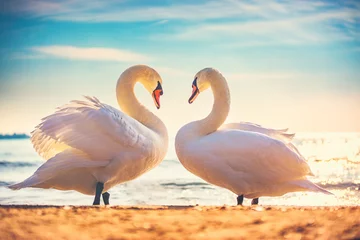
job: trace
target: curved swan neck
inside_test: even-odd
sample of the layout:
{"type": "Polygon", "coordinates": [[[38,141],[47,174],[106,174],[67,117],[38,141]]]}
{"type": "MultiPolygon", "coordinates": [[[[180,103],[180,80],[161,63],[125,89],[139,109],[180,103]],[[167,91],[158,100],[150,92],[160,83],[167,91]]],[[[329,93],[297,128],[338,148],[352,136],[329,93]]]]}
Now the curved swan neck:
{"type": "Polygon", "coordinates": [[[136,83],[140,81],[147,76],[140,71],[141,69],[136,70],[134,69],[131,71],[125,71],[120,77],[117,83],[116,91],[117,99],[120,109],[125,113],[131,117],[135,119],[150,129],[162,136],[167,136],[167,130],[163,122],[154,114],[139,102],[134,93],[134,88],[136,83]]]}
{"type": "Polygon", "coordinates": [[[220,73],[216,72],[216,73],[209,76],[209,80],[210,86],[213,92],[214,98],[214,102],[212,110],[210,114],[205,118],[201,120],[193,122],[198,130],[198,134],[202,136],[207,135],[217,130],[225,121],[227,117],[230,110],[230,94],[228,86],[226,81],[224,77],[220,73]]]}

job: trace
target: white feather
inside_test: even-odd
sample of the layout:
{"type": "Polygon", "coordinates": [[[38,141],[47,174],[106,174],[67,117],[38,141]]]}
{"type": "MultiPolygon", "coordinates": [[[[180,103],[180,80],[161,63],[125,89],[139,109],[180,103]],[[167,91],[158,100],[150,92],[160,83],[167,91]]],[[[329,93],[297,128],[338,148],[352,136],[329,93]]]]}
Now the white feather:
{"type": "Polygon", "coordinates": [[[285,142],[289,142],[292,140],[295,135],[294,133],[287,133],[287,129],[278,129],[280,130],[263,127],[260,125],[248,122],[242,122],[238,123],[231,123],[225,124],[220,127],[220,129],[236,129],[245,131],[256,132],[261,133],[280,140],[285,142]]]}
{"type": "Polygon", "coordinates": [[[31,140],[36,151],[47,160],[32,176],[20,183],[8,186],[13,189],[19,189],[27,187],[54,188],[64,190],[72,189],[87,194],[93,194],[97,182],[102,182],[106,185],[104,191],[119,183],[131,180],[151,169],[161,162],[167,152],[167,131],[161,120],[141,105],[136,99],[132,89],[127,89],[140,80],[150,89],[155,89],[161,79],[156,71],[146,66],[138,65],[128,69],[119,77],[117,91],[118,103],[123,102],[123,106],[133,110],[134,118],[106,104],[100,102],[97,98],[85,96],[85,100],[74,100],[69,103],[58,108],[56,112],[44,118],[32,133],[31,140]]]}
{"type": "Polygon", "coordinates": [[[294,135],[286,133],[287,129],[277,130],[246,122],[234,123],[222,125],[228,114],[230,107],[230,94],[225,78],[216,70],[208,68],[199,72],[195,79],[200,92],[204,91],[208,86],[212,88],[214,95],[214,104],[211,113],[204,119],[187,124],[178,131],[175,142],[176,150],[179,159],[186,169],[210,183],[230,190],[236,194],[251,198],[255,198],[263,196],[280,196],[288,192],[301,191],[314,191],[330,193],[306,179],[306,175],[313,175],[305,159],[291,142],[294,135]]]}
{"type": "Polygon", "coordinates": [[[34,174],[20,183],[9,186],[12,190],[17,190],[22,188],[35,186],[44,182],[54,177],[54,175],[59,175],[65,173],[70,170],[74,170],[80,168],[90,168],[103,167],[110,163],[107,161],[97,161],[89,160],[87,155],[78,151],[72,149],[68,149],[58,154],[50,159],[40,166],[34,174]]]}

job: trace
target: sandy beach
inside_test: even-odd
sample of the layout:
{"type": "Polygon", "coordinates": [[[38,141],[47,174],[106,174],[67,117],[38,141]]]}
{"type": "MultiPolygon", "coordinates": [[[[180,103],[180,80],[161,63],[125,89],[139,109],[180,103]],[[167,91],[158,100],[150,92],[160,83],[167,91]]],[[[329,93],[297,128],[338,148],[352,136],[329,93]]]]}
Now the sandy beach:
{"type": "Polygon", "coordinates": [[[2,205],[0,209],[0,225],[1,239],[360,239],[360,207],[269,207],[265,206],[249,207],[233,207],[228,206],[218,207],[206,206],[160,207],[156,206],[132,207],[119,206],[107,207],[75,207],[67,206],[63,207],[45,206],[8,206],[2,205]]]}

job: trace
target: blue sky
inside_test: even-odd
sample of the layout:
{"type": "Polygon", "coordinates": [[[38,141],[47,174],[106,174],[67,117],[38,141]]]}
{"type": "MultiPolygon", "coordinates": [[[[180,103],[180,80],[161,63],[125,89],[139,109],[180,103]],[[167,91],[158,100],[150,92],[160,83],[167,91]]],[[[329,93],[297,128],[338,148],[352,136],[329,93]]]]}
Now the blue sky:
{"type": "Polygon", "coordinates": [[[232,107],[228,121],[251,121],[274,127],[289,127],[295,131],[360,131],[360,1],[270,1],[230,0],[206,1],[96,1],[74,0],[54,1],[16,0],[10,1],[0,0],[0,132],[30,132],[42,117],[53,112],[56,107],[85,95],[94,95],[104,102],[116,106],[115,85],[118,77],[124,69],[135,64],[147,64],[157,69],[164,81],[164,93],[161,110],[156,111],[149,95],[140,87],[136,89],[139,99],[163,119],[172,135],[185,123],[205,116],[210,110],[212,103],[211,93],[203,93],[194,105],[188,106],[187,101],[191,91],[191,83],[196,72],[210,66],[219,69],[229,81],[232,95],[232,107]]]}

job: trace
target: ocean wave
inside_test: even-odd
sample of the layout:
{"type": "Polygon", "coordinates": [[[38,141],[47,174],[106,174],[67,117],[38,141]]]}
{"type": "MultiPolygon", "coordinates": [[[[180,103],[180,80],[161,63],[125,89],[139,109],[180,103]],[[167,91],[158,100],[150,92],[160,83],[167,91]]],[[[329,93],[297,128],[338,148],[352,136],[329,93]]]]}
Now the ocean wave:
{"type": "Polygon", "coordinates": [[[347,163],[354,164],[360,164],[360,161],[355,160],[351,160],[346,157],[333,158],[327,159],[318,159],[314,157],[309,157],[307,161],[318,162],[331,162],[333,161],[338,162],[343,161],[347,163]]]}
{"type": "MultiPolygon", "coordinates": [[[[176,188],[187,189],[195,187],[202,188],[202,189],[211,188],[212,185],[207,183],[201,182],[197,182],[179,183],[172,182],[168,183],[162,183],[159,185],[166,187],[172,187],[176,188]]],[[[316,183],[321,187],[327,189],[345,189],[356,190],[360,190],[360,185],[359,183],[347,182],[342,182],[338,183],[316,183]]]]}
{"type": "Polygon", "coordinates": [[[356,190],[360,190],[360,184],[351,182],[343,182],[341,183],[316,183],[321,187],[327,189],[345,189],[356,190]]]}
{"type": "Polygon", "coordinates": [[[163,183],[159,185],[166,186],[175,186],[179,187],[192,186],[205,186],[209,185],[208,183],[198,182],[181,183],[176,183],[173,182],[169,183],[163,183]]]}
{"type": "Polygon", "coordinates": [[[0,168],[13,167],[28,167],[40,165],[37,163],[21,162],[14,162],[4,161],[0,161],[0,168]]]}
{"type": "Polygon", "coordinates": [[[210,189],[212,188],[210,184],[201,182],[197,182],[179,183],[172,182],[168,183],[162,183],[159,185],[166,187],[170,187],[184,189],[182,190],[193,188],[210,189]]]}
{"type": "Polygon", "coordinates": [[[7,186],[13,184],[8,182],[2,181],[0,181],[0,187],[2,187],[7,186]]]}

